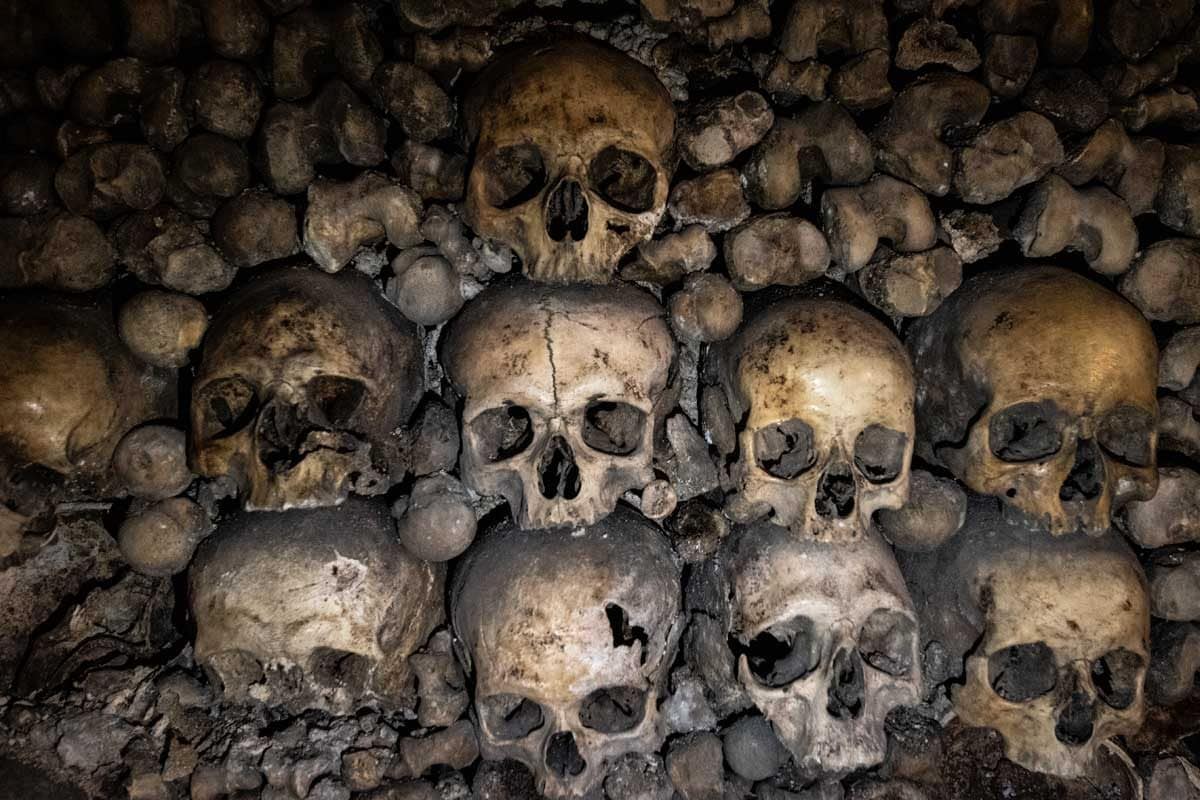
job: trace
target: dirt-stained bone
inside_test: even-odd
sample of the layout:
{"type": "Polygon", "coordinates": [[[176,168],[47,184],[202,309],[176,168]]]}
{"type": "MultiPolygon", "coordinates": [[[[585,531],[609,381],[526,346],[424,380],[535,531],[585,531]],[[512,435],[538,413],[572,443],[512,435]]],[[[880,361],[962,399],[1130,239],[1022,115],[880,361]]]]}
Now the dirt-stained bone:
{"type": "Polygon", "coordinates": [[[924,194],[911,185],[887,175],[878,175],[862,186],[827,190],[821,197],[822,226],[829,239],[833,260],[841,271],[847,273],[856,271],[868,263],[882,239],[887,241],[893,249],[902,252],[917,252],[931,248],[936,242],[936,223],[928,201],[924,194]]]}
{"type": "Polygon", "coordinates": [[[931,315],[917,321],[907,339],[917,371],[918,451],[927,462],[945,465],[973,491],[1000,496],[1010,506],[1026,514],[1029,522],[1059,536],[1080,529],[1098,536],[1108,529],[1111,513],[1130,500],[1150,498],[1155,490],[1157,347],[1148,323],[1133,307],[1113,293],[1079,275],[1054,267],[1029,267],[982,274],[969,280],[931,315]]]}
{"type": "Polygon", "coordinates": [[[1135,217],[1152,209],[1162,175],[1165,155],[1163,144],[1157,140],[1144,137],[1130,139],[1121,123],[1111,118],[1076,147],[1069,152],[1064,162],[1055,168],[1055,172],[1077,187],[1096,181],[1108,187],[1124,200],[1135,217]]]}
{"type": "Polygon", "coordinates": [[[327,272],[336,272],[348,264],[361,248],[385,239],[395,247],[404,248],[419,244],[423,239],[418,230],[422,208],[421,200],[411,189],[379,173],[366,171],[347,184],[321,179],[316,181],[308,188],[308,205],[305,216],[303,248],[318,265],[327,272]]]}
{"type": "Polygon", "coordinates": [[[1128,207],[1122,199],[1103,187],[1092,187],[1076,190],[1058,175],[1050,175],[1037,184],[1028,196],[1023,210],[1012,231],[1026,256],[1037,258],[1052,256],[1064,250],[1080,251],[1089,266],[1101,274],[1111,276],[1118,275],[1128,270],[1138,249],[1138,234],[1128,207]]]}
{"type": "Polygon", "coordinates": [[[665,210],[671,172],[668,158],[675,132],[675,113],[668,94],[652,72],[620,52],[588,39],[559,37],[552,45],[529,45],[496,62],[481,76],[479,88],[467,98],[465,110],[468,139],[475,146],[475,160],[468,178],[465,216],[478,234],[507,244],[522,258],[526,273],[536,280],[607,282],[621,257],[652,232],[665,210]]]}

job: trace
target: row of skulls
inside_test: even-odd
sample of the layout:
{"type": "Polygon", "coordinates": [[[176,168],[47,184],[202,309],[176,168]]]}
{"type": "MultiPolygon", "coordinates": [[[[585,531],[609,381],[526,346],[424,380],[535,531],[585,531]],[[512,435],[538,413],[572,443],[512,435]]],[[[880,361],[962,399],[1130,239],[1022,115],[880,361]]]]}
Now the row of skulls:
{"type": "MultiPolygon", "coordinates": [[[[907,350],[883,323],[830,290],[767,297],[732,339],[711,348],[704,368],[724,400],[715,413],[739,431],[726,461],[727,514],[741,525],[719,556],[728,579],[730,646],[739,680],[798,762],[816,773],[841,774],[880,762],[885,751],[884,719],[895,706],[920,701],[922,652],[930,640],[959,648],[964,682],[954,695],[958,715],[1004,733],[1010,758],[1032,768],[1074,777],[1089,770],[1101,744],[1140,725],[1149,631],[1145,580],[1131,552],[1108,530],[1111,511],[1155,492],[1156,345],[1144,318],[1113,293],[1065,269],[1026,267],[979,275],[912,330],[907,350]],[[981,506],[963,531],[935,554],[895,556],[871,525],[873,512],[905,504],[913,449],[1007,511],[981,506]],[[904,576],[930,575],[911,596],[904,576]]],[[[624,752],[656,750],[665,734],[658,710],[682,626],[680,561],[660,527],[621,502],[654,485],[663,421],[676,404],[679,358],[664,312],[652,295],[633,286],[557,286],[513,280],[488,287],[442,332],[441,359],[461,406],[461,477],[475,493],[507,499],[512,520],[482,535],[455,567],[449,608],[460,659],[474,677],[475,712],[485,757],[523,760],[550,796],[580,796],[602,779],[605,761],[624,752]]],[[[244,511],[201,544],[188,572],[198,659],[231,695],[255,696],[269,668],[298,668],[309,678],[307,704],[344,711],[368,696],[384,702],[401,699],[412,681],[407,659],[444,619],[445,565],[415,558],[396,538],[386,506],[350,495],[378,495],[401,481],[406,462],[399,430],[414,412],[424,390],[421,339],[364,278],[290,266],[265,275],[238,293],[214,319],[191,390],[190,456],[196,473],[236,483],[244,511]]],[[[125,430],[162,412],[149,398],[162,383],[140,368],[89,309],[46,304],[15,306],[3,315],[0,351],[30,369],[0,386],[0,436],[25,465],[94,483],[125,430]]]]}

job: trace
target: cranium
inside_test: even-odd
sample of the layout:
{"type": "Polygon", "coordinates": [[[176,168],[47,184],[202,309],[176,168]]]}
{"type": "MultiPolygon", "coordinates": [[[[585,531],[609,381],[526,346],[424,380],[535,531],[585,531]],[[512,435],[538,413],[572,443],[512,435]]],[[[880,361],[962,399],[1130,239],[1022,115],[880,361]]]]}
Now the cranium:
{"type": "Polygon", "coordinates": [[[521,257],[528,275],[542,281],[608,282],[620,258],[641,240],[649,237],[664,213],[671,175],[669,160],[674,137],[675,115],[669,94],[649,69],[613,48],[582,36],[560,36],[550,43],[524,46],[489,67],[467,100],[465,112],[469,137],[475,148],[475,160],[468,178],[465,211],[475,232],[508,245],[521,257]]]}
{"type": "Polygon", "coordinates": [[[489,759],[515,758],[535,772],[540,791],[550,797],[581,797],[596,788],[605,774],[604,763],[626,752],[649,752],[660,748],[665,733],[657,707],[682,625],[679,564],[666,539],[652,524],[625,509],[583,530],[523,531],[508,525],[478,539],[455,575],[451,595],[452,622],[464,663],[475,674],[475,705],[482,755],[489,759]]]}
{"type": "Polygon", "coordinates": [[[137,360],[118,338],[111,312],[77,301],[46,297],[34,302],[13,300],[0,304],[0,474],[0,500],[21,506],[22,500],[8,495],[38,471],[60,488],[92,498],[104,495],[113,451],[124,434],[143,421],[173,412],[165,378],[137,360]]]}
{"type": "Polygon", "coordinates": [[[733,418],[745,420],[739,436],[739,456],[731,471],[734,495],[727,510],[738,520],[747,523],[771,513],[777,523],[820,538],[841,539],[863,535],[876,509],[900,507],[907,498],[914,436],[912,369],[902,345],[882,323],[845,302],[829,298],[792,298],[779,299],[745,322],[736,336],[716,349],[717,369],[733,418]]]}
{"type": "Polygon", "coordinates": [[[897,705],[918,703],[921,682],[916,615],[892,552],[873,530],[851,541],[831,542],[793,536],[788,530],[765,521],[755,524],[733,540],[727,560],[733,604],[733,641],[738,652],[738,678],[802,768],[811,774],[838,775],[879,764],[886,754],[885,717],[897,705]]]}
{"type": "Polygon", "coordinates": [[[443,346],[443,363],[464,400],[461,467],[465,482],[480,493],[504,496],[522,528],[591,523],[612,511],[623,492],[652,482],[653,437],[674,400],[667,392],[676,351],[662,307],[648,294],[631,286],[546,286],[521,281],[485,290],[451,325],[443,346]]]}
{"type": "Polygon", "coordinates": [[[200,546],[188,574],[191,609],[196,622],[195,657],[221,683],[227,696],[237,700],[246,696],[296,709],[310,707],[346,714],[365,700],[382,700],[395,705],[411,695],[408,658],[443,620],[444,566],[414,559],[398,541],[386,506],[355,497],[338,508],[245,513],[224,524],[200,546]]]}
{"type": "Polygon", "coordinates": [[[973,490],[997,496],[1055,535],[1082,529],[1097,534],[1108,529],[1111,513],[1129,500],[1151,498],[1156,490],[1157,346],[1149,325],[1132,304],[1082,276],[1057,268],[1039,267],[989,273],[970,280],[932,315],[915,323],[909,342],[918,374],[919,449],[924,459],[944,465],[973,490]]]}
{"type": "Polygon", "coordinates": [[[923,639],[939,645],[955,668],[961,665],[965,675],[952,694],[955,712],[966,725],[993,727],[1004,736],[1006,757],[1027,769],[1068,777],[1093,775],[1100,746],[1112,737],[1131,735],[1139,729],[1144,715],[1144,683],[1148,661],[1149,611],[1146,582],[1141,567],[1124,541],[1111,530],[1096,538],[1077,533],[1053,537],[1003,519],[997,500],[975,497],[963,530],[932,554],[903,553],[901,562],[920,607],[923,639]]]}
{"type": "Polygon", "coordinates": [[[205,342],[202,363],[193,386],[191,416],[192,468],[204,476],[230,475],[240,484],[246,509],[279,509],[336,504],[350,492],[379,493],[389,488],[380,472],[387,470],[388,434],[408,420],[422,393],[422,363],[416,330],[379,296],[365,278],[349,273],[328,275],[304,268],[288,268],[276,271],[239,291],[213,321],[205,342]]]}

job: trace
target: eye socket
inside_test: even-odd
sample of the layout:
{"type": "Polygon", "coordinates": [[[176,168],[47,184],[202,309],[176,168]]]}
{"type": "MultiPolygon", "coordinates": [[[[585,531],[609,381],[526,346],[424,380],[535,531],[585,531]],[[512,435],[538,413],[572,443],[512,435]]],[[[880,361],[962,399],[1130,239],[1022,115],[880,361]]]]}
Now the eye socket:
{"type": "Polygon", "coordinates": [[[657,171],[647,159],[633,152],[610,146],[601,151],[593,160],[589,168],[589,178],[593,189],[610,204],[622,211],[641,214],[654,206],[657,171]]]}
{"type": "Polygon", "coordinates": [[[1128,708],[1133,702],[1136,696],[1139,675],[1144,665],[1143,659],[1138,655],[1123,648],[1119,648],[1109,652],[1091,664],[1091,679],[1101,699],[1110,706],[1119,710],[1128,708]]]}
{"type": "Polygon", "coordinates": [[[493,463],[514,457],[528,448],[533,439],[533,423],[527,409],[517,405],[506,405],[481,412],[469,423],[478,441],[478,450],[489,463],[493,463]]]}
{"type": "Polygon", "coordinates": [[[989,422],[989,446],[994,455],[1004,461],[1016,463],[1039,460],[1057,453],[1061,447],[1064,416],[1060,409],[1049,399],[1038,402],[1024,402],[1015,404],[994,415],[989,422]]]}
{"type": "Polygon", "coordinates": [[[1156,425],[1154,418],[1151,414],[1143,409],[1127,405],[1122,405],[1112,412],[1102,421],[1097,432],[1097,441],[1105,451],[1120,461],[1133,466],[1143,467],[1152,465],[1152,440],[1156,425]]]}
{"type": "Polygon", "coordinates": [[[1007,647],[990,655],[988,665],[989,683],[998,696],[1010,702],[1028,702],[1053,690],[1057,683],[1057,670],[1052,649],[1042,641],[1007,647]]]}
{"type": "Polygon", "coordinates": [[[308,398],[314,410],[322,416],[324,422],[335,427],[346,427],[355,413],[362,404],[366,396],[366,388],[359,380],[333,375],[321,375],[311,379],[307,385],[308,398]]]}
{"type": "Polygon", "coordinates": [[[582,438],[589,447],[606,454],[623,456],[633,453],[641,443],[647,415],[633,406],[625,403],[609,401],[597,401],[589,405],[585,411],[582,438]]]}
{"type": "Polygon", "coordinates": [[[861,629],[859,640],[859,649],[862,659],[872,667],[893,676],[908,675],[913,665],[914,645],[917,634],[916,625],[912,619],[897,611],[889,609],[877,609],[870,616],[861,629]]]}
{"type": "Polygon", "coordinates": [[[891,482],[901,474],[905,466],[905,458],[908,441],[908,436],[902,432],[893,430],[877,424],[871,424],[857,435],[854,447],[854,462],[857,469],[869,482],[879,484],[891,482]]]}
{"type": "Polygon", "coordinates": [[[490,205],[501,210],[510,209],[534,199],[546,185],[547,180],[546,171],[542,155],[537,147],[531,144],[519,144],[501,148],[486,158],[482,166],[484,200],[490,205]]]}
{"type": "Polygon", "coordinates": [[[598,689],[589,694],[582,703],[579,714],[581,724],[587,728],[608,734],[622,733],[633,729],[643,721],[646,705],[646,690],[630,686],[617,686],[598,689]]]}
{"type": "Polygon", "coordinates": [[[254,418],[257,413],[259,404],[254,387],[246,380],[236,376],[216,380],[206,385],[195,400],[196,408],[200,416],[200,432],[204,439],[218,439],[230,436],[245,428],[254,418]]]}
{"type": "Polygon", "coordinates": [[[815,624],[810,618],[799,616],[757,634],[747,645],[734,641],[735,649],[746,656],[749,669],[756,681],[769,688],[782,688],[810,673],[819,665],[821,656],[820,643],[815,624]]]}
{"type": "Polygon", "coordinates": [[[755,460],[759,467],[774,477],[786,480],[795,478],[807,471],[815,464],[817,456],[813,429],[800,419],[791,419],[759,429],[754,435],[755,460]]]}
{"type": "Polygon", "coordinates": [[[532,700],[513,694],[503,693],[483,698],[477,705],[487,730],[498,740],[511,741],[522,739],[544,725],[544,715],[540,705],[532,700]]]}

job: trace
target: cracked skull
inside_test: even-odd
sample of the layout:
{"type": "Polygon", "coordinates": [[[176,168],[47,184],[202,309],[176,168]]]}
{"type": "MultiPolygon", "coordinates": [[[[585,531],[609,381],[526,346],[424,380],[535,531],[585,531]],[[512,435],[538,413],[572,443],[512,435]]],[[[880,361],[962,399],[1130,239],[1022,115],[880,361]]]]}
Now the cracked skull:
{"type": "Polygon", "coordinates": [[[787,529],[760,521],[734,540],[728,560],[733,606],[732,642],[738,654],[738,678],[803,770],[826,775],[840,775],[879,764],[886,754],[885,717],[896,706],[919,702],[920,670],[916,614],[891,551],[873,530],[852,541],[831,542],[793,536],[787,529]]]}
{"type": "Polygon", "coordinates": [[[394,706],[411,697],[408,658],[443,620],[444,567],[414,558],[398,541],[386,506],[355,497],[339,507],[281,512],[246,512],[226,523],[200,546],[188,575],[191,608],[196,622],[195,657],[222,686],[227,698],[238,700],[249,698],[293,708],[319,708],[349,714],[364,700],[377,700],[394,706]]]}
{"type": "Polygon", "coordinates": [[[904,571],[921,607],[922,637],[938,643],[966,674],[952,695],[955,712],[965,724],[993,728],[1004,736],[1006,757],[1027,769],[1068,777],[1093,775],[1099,748],[1110,738],[1136,733],[1144,717],[1144,684],[1148,662],[1149,603],[1145,578],[1139,563],[1123,540],[1112,530],[1099,537],[1076,533],[1053,537],[1004,519],[995,500],[975,499],[964,528],[935,554],[903,554],[904,571]]]}
{"type": "Polygon", "coordinates": [[[669,157],[674,135],[675,113],[669,94],[649,69],[608,45],[583,37],[566,37],[545,45],[528,45],[497,61],[483,76],[465,105],[468,134],[475,147],[475,159],[468,178],[465,212],[475,232],[511,247],[524,261],[526,274],[537,280],[556,282],[581,281],[600,283],[609,281],[621,257],[640,241],[650,236],[664,213],[671,175],[669,157]]]}
{"type": "Polygon", "coordinates": [[[191,434],[193,469],[205,476],[231,475],[240,487],[246,509],[280,509],[337,504],[352,490],[364,495],[386,491],[388,472],[401,472],[388,435],[408,420],[423,392],[420,344],[414,328],[374,291],[368,280],[353,274],[328,275],[300,267],[276,271],[240,291],[217,316],[205,341],[203,359],[192,391],[191,434]]]}
{"type": "Polygon", "coordinates": [[[529,528],[590,524],[612,511],[625,490],[640,489],[654,479],[652,464],[654,435],[674,400],[668,391],[676,350],[662,307],[648,294],[630,286],[550,286],[519,281],[490,289],[478,296],[451,325],[443,346],[443,362],[463,401],[463,443],[461,467],[465,481],[479,493],[505,496],[519,525],[529,528]]]}
{"type": "Polygon", "coordinates": [[[839,539],[859,537],[870,527],[872,514],[880,508],[898,508],[907,497],[914,435],[912,369],[902,345],[882,323],[846,303],[826,298],[788,298],[775,302],[745,324],[737,335],[716,351],[718,373],[734,419],[743,419],[737,462],[731,468],[733,495],[728,506],[731,516],[746,524],[769,514],[779,524],[819,538],[839,539]]]}
{"type": "Polygon", "coordinates": [[[20,507],[26,493],[41,494],[51,484],[69,488],[72,483],[86,496],[107,478],[114,449],[123,435],[141,422],[172,411],[164,406],[166,382],[134,357],[119,339],[110,312],[79,303],[49,299],[42,302],[0,304],[0,463],[1,500],[20,507]]]}
{"type": "Polygon", "coordinates": [[[933,315],[917,322],[909,340],[917,371],[921,456],[944,465],[973,490],[999,497],[1034,523],[1058,534],[1081,530],[1099,534],[1108,528],[1111,514],[1130,500],[1151,498],[1156,490],[1157,400],[1157,346],[1149,324],[1135,308],[1117,295],[1083,277],[1057,268],[1040,267],[980,275],[955,292],[933,315]]]}
{"type": "Polygon", "coordinates": [[[535,773],[540,791],[548,797],[581,797],[597,787],[605,775],[605,763],[626,752],[652,752],[661,746],[665,734],[657,708],[682,625],[679,562],[661,532],[634,512],[623,509],[579,533],[569,530],[523,531],[508,525],[480,538],[458,570],[451,593],[452,621],[464,661],[475,674],[475,708],[483,757],[496,760],[511,758],[523,762],[535,773]]]}

